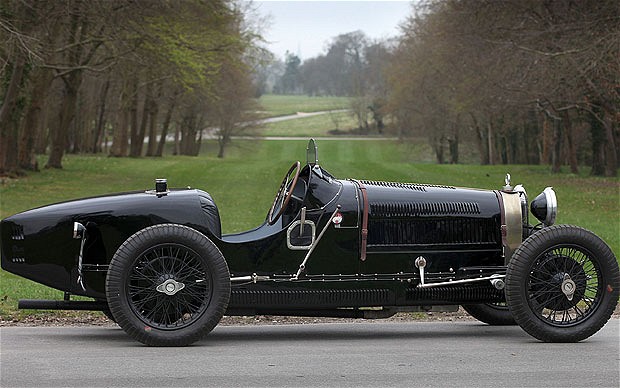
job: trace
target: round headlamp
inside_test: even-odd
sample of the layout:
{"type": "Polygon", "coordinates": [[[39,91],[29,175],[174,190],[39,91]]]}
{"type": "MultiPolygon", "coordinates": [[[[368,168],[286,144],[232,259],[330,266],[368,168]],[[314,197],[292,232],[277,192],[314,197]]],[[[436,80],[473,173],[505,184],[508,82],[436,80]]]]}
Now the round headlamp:
{"type": "Polygon", "coordinates": [[[533,215],[545,226],[550,226],[554,224],[557,216],[557,199],[554,191],[552,187],[548,187],[531,202],[530,209],[533,215]]]}

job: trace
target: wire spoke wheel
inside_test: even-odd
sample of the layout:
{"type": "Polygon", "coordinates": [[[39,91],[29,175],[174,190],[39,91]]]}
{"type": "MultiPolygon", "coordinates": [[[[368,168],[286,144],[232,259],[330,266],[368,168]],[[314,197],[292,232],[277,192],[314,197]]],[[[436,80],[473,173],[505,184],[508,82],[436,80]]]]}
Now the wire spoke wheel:
{"type": "Polygon", "coordinates": [[[559,326],[571,326],[585,320],[600,304],[604,290],[603,289],[601,270],[591,254],[582,248],[570,245],[560,245],[546,251],[533,263],[529,278],[528,298],[531,308],[539,313],[539,318],[552,325],[559,326]]]}
{"type": "Polygon", "coordinates": [[[212,241],[198,231],[182,225],[163,224],[146,228],[132,235],[117,251],[112,259],[106,280],[106,294],[111,313],[121,327],[136,340],[152,346],[186,346],[200,339],[211,331],[219,322],[226,310],[230,296],[230,277],[225,259],[212,241]]]}
{"type": "Polygon", "coordinates": [[[557,225],[542,229],[529,236],[518,248],[508,264],[505,293],[508,306],[516,322],[527,332],[534,337],[547,342],[576,342],[588,338],[599,330],[609,319],[618,301],[620,284],[620,272],[615,256],[605,242],[591,232],[579,227],[566,225],[557,225]]]}
{"type": "Polygon", "coordinates": [[[132,309],[145,324],[164,330],[177,329],[190,325],[194,322],[203,314],[211,299],[211,277],[205,265],[199,258],[198,254],[188,247],[177,244],[162,244],[149,249],[137,258],[129,275],[128,298],[132,309]]]}

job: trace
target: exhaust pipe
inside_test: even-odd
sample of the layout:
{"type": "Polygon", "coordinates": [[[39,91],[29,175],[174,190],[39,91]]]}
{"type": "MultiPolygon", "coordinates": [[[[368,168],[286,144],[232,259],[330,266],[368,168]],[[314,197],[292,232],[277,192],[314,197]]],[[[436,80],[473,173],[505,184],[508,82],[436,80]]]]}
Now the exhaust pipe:
{"type": "Polygon", "coordinates": [[[102,301],[82,301],[60,300],[43,300],[26,299],[18,301],[18,309],[30,309],[53,310],[68,310],[91,311],[101,311],[108,310],[108,306],[106,302],[102,301]]]}

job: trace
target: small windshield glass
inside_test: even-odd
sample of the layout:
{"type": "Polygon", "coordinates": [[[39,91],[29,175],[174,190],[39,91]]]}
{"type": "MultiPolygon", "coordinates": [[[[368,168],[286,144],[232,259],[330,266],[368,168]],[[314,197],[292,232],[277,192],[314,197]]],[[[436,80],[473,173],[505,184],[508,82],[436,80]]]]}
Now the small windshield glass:
{"type": "Polygon", "coordinates": [[[314,139],[310,139],[310,140],[307,147],[307,164],[311,166],[318,165],[318,148],[314,139]]]}

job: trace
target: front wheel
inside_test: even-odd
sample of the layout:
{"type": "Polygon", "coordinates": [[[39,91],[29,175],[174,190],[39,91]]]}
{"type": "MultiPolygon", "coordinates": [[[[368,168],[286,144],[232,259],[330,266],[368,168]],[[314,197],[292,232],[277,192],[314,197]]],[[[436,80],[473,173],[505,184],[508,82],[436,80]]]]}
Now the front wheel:
{"type": "Polygon", "coordinates": [[[609,319],[618,301],[620,285],[620,273],[616,259],[610,248],[598,237],[591,232],[575,226],[559,225],[542,229],[527,238],[515,252],[508,265],[505,290],[507,303],[515,320],[524,330],[537,339],[547,342],[576,342],[588,338],[599,330],[609,319]]]}
{"type": "Polygon", "coordinates": [[[227,307],[230,296],[230,278],[227,264],[218,248],[204,235],[189,227],[170,224],[163,224],[146,228],[132,235],[116,252],[110,264],[106,281],[106,294],[110,310],[117,323],[134,339],[151,346],[186,346],[200,339],[214,328],[222,317],[227,307]]]}

